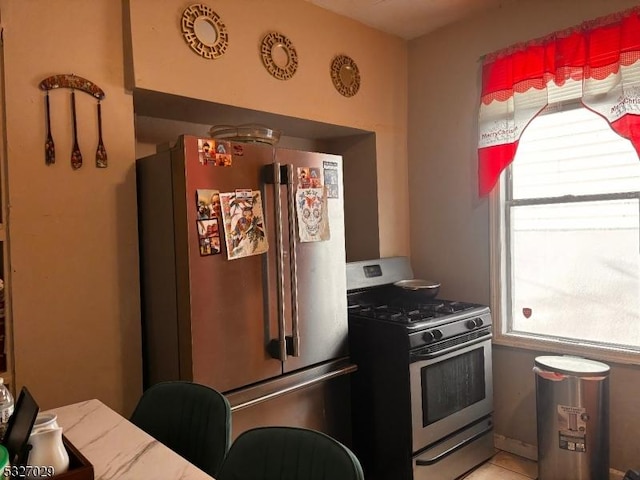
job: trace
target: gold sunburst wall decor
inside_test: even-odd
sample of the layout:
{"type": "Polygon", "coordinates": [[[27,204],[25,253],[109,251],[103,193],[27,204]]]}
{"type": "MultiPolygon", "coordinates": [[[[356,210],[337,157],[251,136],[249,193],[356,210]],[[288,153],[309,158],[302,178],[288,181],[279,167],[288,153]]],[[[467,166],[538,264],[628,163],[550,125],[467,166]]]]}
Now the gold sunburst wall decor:
{"type": "Polygon", "coordinates": [[[291,40],[284,35],[278,32],[270,32],[263,37],[260,51],[263,64],[267,71],[274,77],[281,80],[288,80],[294,75],[298,67],[298,56],[291,40]]]}
{"type": "Polygon", "coordinates": [[[350,97],[356,94],[360,87],[360,74],[357,66],[353,59],[345,55],[336,55],[331,62],[331,77],[334,85],[337,91],[346,97],[350,97]]]}
{"type": "Polygon", "coordinates": [[[202,4],[193,4],[185,9],[182,15],[181,25],[184,39],[191,48],[198,54],[207,59],[215,59],[221,57],[225,52],[228,46],[228,34],[225,26],[220,17],[213,9],[206,5],[202,4]]]}

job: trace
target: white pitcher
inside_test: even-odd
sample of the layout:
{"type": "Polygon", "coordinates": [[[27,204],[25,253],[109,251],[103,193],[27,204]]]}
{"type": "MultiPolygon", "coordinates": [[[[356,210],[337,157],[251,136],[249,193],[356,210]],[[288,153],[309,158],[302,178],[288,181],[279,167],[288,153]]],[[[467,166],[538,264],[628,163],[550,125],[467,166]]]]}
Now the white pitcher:
{"type": "Polygon", "coordinates": [[[59,428],[57,421],[57,415],[53,413],[39,413],[35,421],[32,429],[32,433],[36,433],[34,432],[45,429],[52,429],[59,428]]]}
{"type": "Polygon", "coordinates": [[[46,472],[46,467],[53,467],[56,475],[67,471],[69,466],[69,457],[62,440],[62,428],[46,428],[34,431],[29,438],[29,443],[32,447],[29,453],[27,464],[33,468],[34,475],[28,477],[31,479],[51,477],[46,472]]]}

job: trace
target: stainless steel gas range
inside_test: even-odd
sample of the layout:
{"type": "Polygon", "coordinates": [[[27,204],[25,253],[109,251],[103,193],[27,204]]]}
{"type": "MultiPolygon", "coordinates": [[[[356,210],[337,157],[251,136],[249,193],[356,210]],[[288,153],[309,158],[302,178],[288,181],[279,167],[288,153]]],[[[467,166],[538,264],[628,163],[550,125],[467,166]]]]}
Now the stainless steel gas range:
{"type": "Polygon", "coordinates": [[[347,279],[349,314],[349,342],[352,361],[358,365],[352,385],[353,448],[363,464],[367,480],[453,480],[494,455],[492,418],[493,404],[491,342],[491,317],[489,308],[483,305],[440,299],[425,299],[415,292],[404,293],[392,285],[395,281],[414,278],[409,261],[406,257],[391,257],[372,261],[354,262],[347,265],[347,279]]]}

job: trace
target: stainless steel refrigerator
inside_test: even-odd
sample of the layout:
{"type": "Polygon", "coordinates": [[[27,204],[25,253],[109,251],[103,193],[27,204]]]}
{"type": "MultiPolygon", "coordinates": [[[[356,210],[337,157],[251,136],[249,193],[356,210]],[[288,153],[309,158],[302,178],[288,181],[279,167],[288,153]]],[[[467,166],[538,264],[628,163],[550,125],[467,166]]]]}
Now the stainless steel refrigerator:
{"type": "Polygon", "coordinates": [[[263,144],[223,142],[186,135],[179,137],[175,147],[136,161],[138,196],[145,388],[163,380],[188,380],[208,385],[226,394],[232,404],[234,437],[245,430],[260,425],[298,425],[321,430],[350,443],[349,374],[356,369],[348,360],[342,162],[339,156],[277,148],[263,144]],[[243,219],[237,221],[233,230],[225,206],[213,214],[213,201],[208,205],[199,197],[217,191],[229,203],[250,195],[259,216],[263,253],[233,258],[237,243],[231,241],[243,219]],[[317,211],[302,211],[301,189],[314,187],[323,194],[317,211]],[[313,216],[322,218],[324,234],[311,242],[300,229],[313,216]],[[218,236],[207,237],[206,230],[215,230],[218,236]],[[211,207],[210,217],[201,210],[211,207]]]}

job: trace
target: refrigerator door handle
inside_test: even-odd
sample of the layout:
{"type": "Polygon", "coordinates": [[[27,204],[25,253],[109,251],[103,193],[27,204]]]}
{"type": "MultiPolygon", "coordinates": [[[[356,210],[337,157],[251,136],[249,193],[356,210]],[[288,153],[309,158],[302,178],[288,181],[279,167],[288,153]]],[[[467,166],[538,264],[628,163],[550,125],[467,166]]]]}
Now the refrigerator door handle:
{"type": "MultiPolygon", "coordinates": [[[[276,235],[276,270],[278,313],[278,329],[277,352],[269,351],[272,355],[284,362],[287,358],[287,348],[285,313],[285,297],[284,266],[283,231],[282,226],[282,203],[280,191],[280,187],[282,183],[281,165],[278,161],[272,164],[273,170],[272,170],[274,189],[274,204],[276,235]]],[[[277,342],[273,339],[272,343],[277,342]]]]}
{"type": "Polygon", "coordinates": [[[292,328],[292,350],[291,355],[295,357],[300,357],[300,338],[299,323],[298,300],[297,250],[297,226],[296,203],[296,192],[294,180],[296,177],[293,164],[287,164],[287,182],[289,226],[289,260],[291,288],[292,328]]]}

